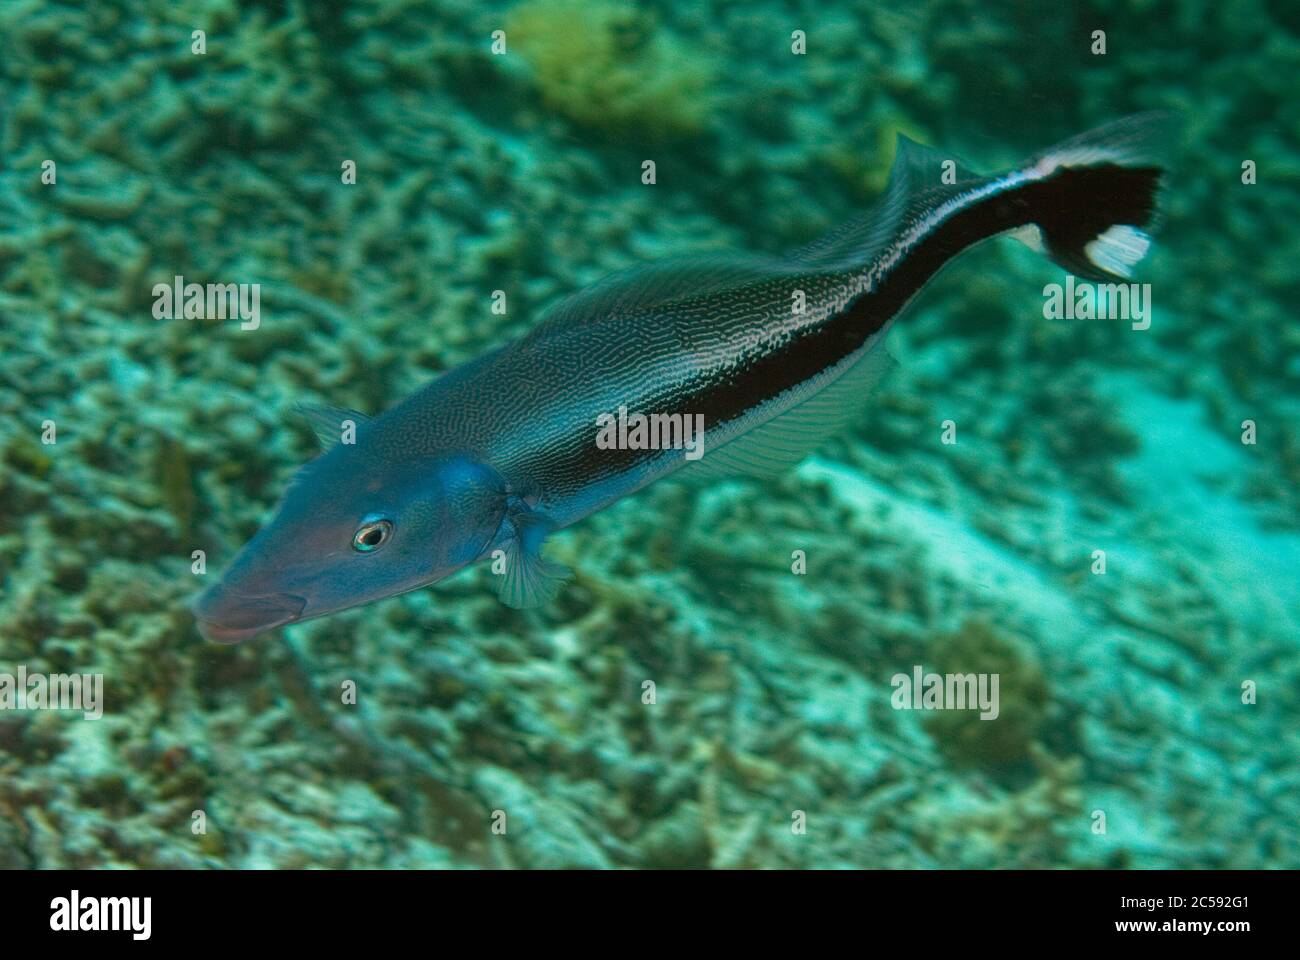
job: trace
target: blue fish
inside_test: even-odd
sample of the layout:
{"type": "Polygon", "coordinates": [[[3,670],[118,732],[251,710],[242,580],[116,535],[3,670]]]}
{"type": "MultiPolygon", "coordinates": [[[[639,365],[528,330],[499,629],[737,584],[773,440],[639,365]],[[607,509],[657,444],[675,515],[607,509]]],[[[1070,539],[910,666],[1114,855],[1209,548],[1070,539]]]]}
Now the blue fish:
{"type": "Polygon", "coordinates": [[[707,255],[628,269],[556,303],[530,333],[448,373],[377,417],[321,407],[308,412],[319,433],[333,444],[294,476],[270,522],[242,549],[221,578],[192,604],[200,632],[212,641],[237,642],[274,627],[336,612],[429,585],[491,557],[501,600],[517,608],[546,602],[569,574],[543,554],[548,536],[667,476],[771,476],[797,463],[851,418],[885,364],[884,336],[901,310],[945,263],[980,241],[1010,231],[1080,277],[1109,282],[1126,276],[1147,251],[1161,174],[1166,117],[1144,113],[1066,141],[997,176],[976,176],[950,156],[901,137],[885,193],[871,210],[788,256],[707,255]]]}

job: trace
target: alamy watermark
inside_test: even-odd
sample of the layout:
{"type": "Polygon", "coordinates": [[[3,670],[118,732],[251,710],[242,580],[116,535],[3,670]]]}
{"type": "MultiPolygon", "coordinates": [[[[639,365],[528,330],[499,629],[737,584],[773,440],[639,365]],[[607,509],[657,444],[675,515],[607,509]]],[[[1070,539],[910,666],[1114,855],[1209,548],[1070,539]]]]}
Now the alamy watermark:
{"type": "Polygon", "coordinates": [[[171,283],[159,282],[152,287],[154,301],[152,313],[155,319],[241,319],[241,330],[257,330],[260,326],[260,283],[186,283],[182,275],[176,275],[171,283]]]}
{"type": "Polygon", "coordinates": [[[1000,713],[999,696],[999,674],[977,673],[953,674],[927,673],[921,665],[914,665],[911,675],[897,672],[890,681],[894,691],[891,697],[891,705],[898,710],[979,710],[982,721],[996,719],[1000,713]]]}
{"type": "Polygon", "coordinates": [[[705,427],[703,414],[653,414],[629,413],[626,406],[620,405],[616,413],[601,413],[596,418],[596,445],[598,449],[651,450],[681,449],[685,451],[685,459],[693,461],[703,457],[705,427]]]}
{"type": "Polygon", "coordinates": [[[1074,275],[1068,275],[1064,285],[1056,283],[1048,284],[1043,288],[1044,302],[1043,313],[1044,319],[1092,319],[1131,320],[1133,330],[1147,330],[1151,324],[1151,283],[1104,283],[1076,282],[1074,275]]]}
{"type": "Polygon", "coordinates": [[[99,719],[103,713],[103,674],[57,674],[29,673],[24,666],[19,666],[16,674],[0,673],[0,711],[14,710],[25,711],[45,710],[66,711],[82,711],[87,719],[99,719]]]}
{"type": "Polygon", "coordinates": [[[73,889],[68,897],[58,897],[51,900],[50,930],[57,932],[97,932],[116,931],[129,932],[136,941],[148,940],[151,936],[152,897],[104,897],[82,896],[79,890],[73,889]]]}

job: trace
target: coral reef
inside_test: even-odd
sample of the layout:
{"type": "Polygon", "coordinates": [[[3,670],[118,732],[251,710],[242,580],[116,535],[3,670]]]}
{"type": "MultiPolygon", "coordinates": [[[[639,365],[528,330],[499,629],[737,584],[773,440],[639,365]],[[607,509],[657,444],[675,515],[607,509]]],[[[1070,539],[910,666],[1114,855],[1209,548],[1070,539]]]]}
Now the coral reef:
{"type": "Polygon", "coordinates": [[[106,0],[87,6],[19,0],[0,8],[0,671],[103,673],[104,717],[0,710],[0,867],[1294,867],[1300,864],[1297,639],[1300,635],[1300,339],[1294,319],[1300,188],[1300,103],[1290,94],[1300,55],[1294,15],[1282,2],[1046,5],[849,0],[623,5],[603,0],[356,3],[106,0]],[[194,550],[213,573],[255,529],[313,445],[293,406],[318,401],[372,412],[528,327],[549,301],[612,270],[660,256],[723,248],[782,251],[845,219],[882,183],[897,130],[995,166],[1087,126],[1148,106],[1187,114],[1155,255],[1140,270],[1156,297],[1153,325],[1044,319],[1041,290],[1062,273],[1012,241],[985,244],[931,284],[890,337],[898,362],[848,433],[779,481],[655,486],[555,538],[555,553],[578,574],[552,607],[520,613],[497,604],[486,571],[228,648],[203,643],[184,604],[203,585],[194,550]],[[889,677],[917,666],[1001,674],[1002,718],[892,709],[889,677]],[[152,287],[174,278],[261,284],[262,323],[154,318],[152,287]],[[1088,52],[1094,21],[1111,36],[1105,58],[1088,52]],[[660,165],[655,187],[638,179],[647,154],[660,165]],[[507,54],[490,52],[494,29],[506,30],[507,54]],[[806,31],[807,54],[791,53],[792,31],[806,31]]]}

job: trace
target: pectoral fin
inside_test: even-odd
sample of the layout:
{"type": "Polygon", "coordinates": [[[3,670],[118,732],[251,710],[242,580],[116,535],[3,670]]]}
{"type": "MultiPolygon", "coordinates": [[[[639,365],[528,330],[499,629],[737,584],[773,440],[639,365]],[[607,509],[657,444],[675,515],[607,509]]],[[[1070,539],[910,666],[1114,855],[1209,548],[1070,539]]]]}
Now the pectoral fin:
{"type": "Polygon", "coordinates": [[[545,539],[553,529],[551,521],[542,514],[521,505],[512,509],[504,521],[507,534],[500,547],[504,552],[504,571],[499,574],[498,596],[503,603],[513,608],[525,608],[543,605],[553,599],[564,582],[571,577],[571,572],[567,567],[546,559],[542,553],[545,539]]]}

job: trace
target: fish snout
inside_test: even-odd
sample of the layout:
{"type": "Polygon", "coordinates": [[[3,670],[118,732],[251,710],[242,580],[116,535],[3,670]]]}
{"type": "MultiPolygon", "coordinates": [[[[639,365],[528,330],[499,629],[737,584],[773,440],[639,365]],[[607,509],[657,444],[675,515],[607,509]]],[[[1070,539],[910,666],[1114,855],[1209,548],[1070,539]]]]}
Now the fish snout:
{"type": "Polygon", "coordinates": [[[220,643],[237,643],[278,626],[293,622],[301,618],[306,606],[306,599],[292,594],[283,593],[254,596],[239,594],[226,590],[219,584],[202,593],[191,605],[200,634],[207,640],[220,643]]]}

